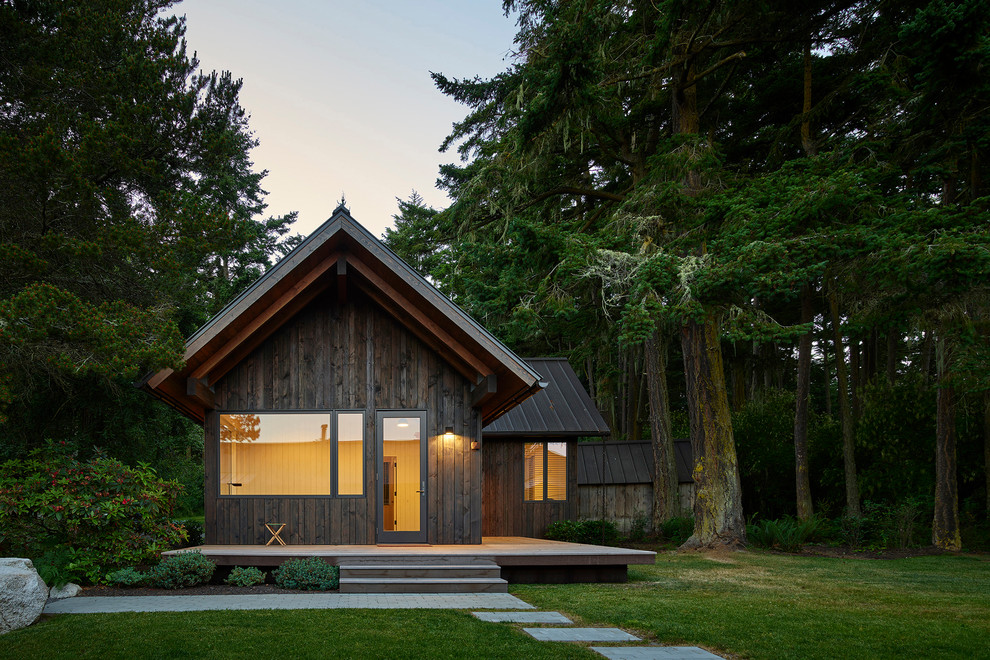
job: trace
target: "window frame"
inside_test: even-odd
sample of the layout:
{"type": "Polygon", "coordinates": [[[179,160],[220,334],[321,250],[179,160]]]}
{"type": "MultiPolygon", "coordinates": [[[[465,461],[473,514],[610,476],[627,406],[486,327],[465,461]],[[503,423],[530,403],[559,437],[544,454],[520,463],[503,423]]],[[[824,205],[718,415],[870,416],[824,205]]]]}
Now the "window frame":
{"type": "Polygon", "coordinates": [[[523,459],[522,465],[523,479],[523,502],[528,503],[560,503],[567,502],[571,496],[571,489],[569,485],[568,456],[571,452],[567,440],[554,439],[550,440],[527,440],[522,443],[523,459]],[[526,495],[526,445],[537,444],[541,445],[542,453],[543,476],[542,485],[542,495],[540,499],[528,499],[526,495]],[[561,499],[548,499],[549,483],[549,447],[550,443],[558,443],[565,446],[563,487],[565,497],[561,499]]]}
{"type": "Polygon", "coordinates": [[[367,450],[368,446],[367,411],[363,409],[340,408],[342,409],[304,409],[282,410],[244,409],[217,410],[214,432],[216,443],[216,464],[215,477],[217,481],[215,492],[216,497],[224,499],[229,498],[298,498],[321,499],[367,499],[367,450]],[[330,486],[330,494],[223,494],[219,477],[221,470],[221,444],[220,440],[221,416],[226,415],[272,415],[271,414],[285,415],[302,414],[329,416],[329,431],[331,443],[329,464],[330,486]],[[362,444],[361,477],[362,494],[339,494],[338,453],[338,426],[337,417],[340,413],[361,415],[362,444]]]}

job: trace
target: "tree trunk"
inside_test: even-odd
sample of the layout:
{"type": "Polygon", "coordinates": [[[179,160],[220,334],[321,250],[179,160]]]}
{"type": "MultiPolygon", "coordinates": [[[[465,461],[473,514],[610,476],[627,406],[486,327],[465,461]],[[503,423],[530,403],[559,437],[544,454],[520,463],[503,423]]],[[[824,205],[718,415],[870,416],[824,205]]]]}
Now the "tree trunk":
{"type": "Polygon", "coordinates": [[[695,521],[694,534],[681,547],[687,549],[725,547],[742,548],[746,540],[738,465],[734,441],[717,322],[709,317],[703,324],[691,319],[681,327],[681,340],[684,359],[691,442],[694,456],[695,503],[694,507],[695,521]]]}
{"type": "Polygon", "coordinates": [[[931,378],[932,335],[932,332],[925,332],[922,345],[921,362],[921,370],[926,383],[930,382],[931,378]]]}
{"type": "MultiPolygon", "coordinates": [[[[823,368],[825,405],[825,412],[829,415],[833,413],[831,386],[832,381],[829,362],[828,342],[823,332],[820,343],[820,347],[823,358],[822,364],[823,368]]],[[[823,314],[823,330],[824,330],[826,315],[823,314]]]]}
{"type": "MultiPolygon", "coordinates": [[[[812,337],[813,332],[810,330],[800,338],[798,349],[799,355],[798,359],[794,429],[795,470],[796,488],[796,506],[798,519],[802,521],[810,519],[813,515],[813,508],[808,469],[807,435],[808,431],[808,411],[810,384],[812,337]]],[[[814,319],[811,286],[805,285],[802,292],[801,303],[801,324],[811,323],[814,319]]]]}
{"type": "Polygon", "coordinates": [[[858,420],[860,411],[859,400],[859,395],[863,372],[859,340],[850,337],[850,346],[849,351],[850,359],[849,368],[850,374],[849,383],[851,387],[851,411],[853,420],[858,420]]]}
{"type": "Polygon", "coordinates": [[[986,518],[990,521],[990,391],[984,392],[984,457],[985,461],[984,466],[985,476],[986,496],[987,500],[986,505],[986,518]]]}
{"type": "Polygon", "coordinates": [[[810,112],[812,108],[812,73],[811,42],[807,41],[804,46],[803,67],[804,74],[803,87],[803,96],[801,130],[801,136],[802,146],[805,152],[808,157],[814,157],[817,153],[817,146],[812,136],[810,120],[810,112]]]}
{"type": "Polygon", "coordinates": [[[667,364],[667,341],[657,330],[645,342],[645,361],[650,412],[651,440],[654,468],[653,490],[654,494],[652,515],[653,529],[657,531],[662,523],[676,516],[678,512],[678,483],[671,426],[666,370],[667,364]]]}
{"type": "Polygon", "coordinates": [[[936,363],[938,374],[936,438],[936,475],[935,508],[932,532],[932,542],[938,548],[949,551],[961,551],[961,542],[959,526],[955,425],[955,394],[951,379],[951,356],[948,341],[944,334],[940,333],[936,340],[936,363]]]}
{"type": "Polygon", "coordinates": [[[843,346],[837,300],[834,288],[830,285],[829,294],[829,304],[832,323],[834,350],[838,387],[838,402],[839,406],[843,440],[843,457],[845,477],[846,502],[847,514],[853,517],[860,517],[861,513],[855,461],[855,452],[853,428],[853,418],[849,398],[848,385],[846,372],[845,351],[843,346]]]}

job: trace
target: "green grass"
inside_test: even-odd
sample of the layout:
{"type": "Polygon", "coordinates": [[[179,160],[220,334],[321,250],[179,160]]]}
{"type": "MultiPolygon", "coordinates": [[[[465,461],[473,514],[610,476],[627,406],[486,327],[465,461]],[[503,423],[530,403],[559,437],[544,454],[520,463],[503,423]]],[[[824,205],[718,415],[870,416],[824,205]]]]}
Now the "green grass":
{"type": "MultiPolygon", "coordinates": [[[[630,566],[630,583],[591,585],[512,585],[511,592],[542,609],[562,611],[580,624],[617,626],[643,633],[648,641],[702,646],[717,653],[747,658],[940,658],[990,658],[990,557],[973,555],[884,560],[814,558],[745,552],[717,556],[660,554],[655,566],[630,566]]],[[[2,637],[0,658],[357,658],[600,658],[578,644],[537,642],[520,631],[518,625],[479,622],[465,612],[438,610],[283,610],[140,614],[60,615],[2,637]]]]}
{"type": "Polygon", "coordinates": [[[655,566],[630,566],[630,582],[623,585],[518,585],[512,592],[542,609],[555,609],[581,618],[585,623],[616,626],[640,631],[663,644],[700,645],[713,651],[745,657],[782,659],[789,658],[990,658],[990,559],[986,556],[938,556],[893,560],[869,560],[797,557],[745,551],[710,558],[703,555],[659,555],[655,566]]]}
{"type": "Polygon", "coordinates": [[[3,636],[0,642],[0,658],[144,659],[197,658],[393,658],[523,658],[532,659],[601,657],[575,644],[539,642],[509,625],[482,622],[465,612],[436,610],[267,610],[257,611],[60,615],[3,636]]]}

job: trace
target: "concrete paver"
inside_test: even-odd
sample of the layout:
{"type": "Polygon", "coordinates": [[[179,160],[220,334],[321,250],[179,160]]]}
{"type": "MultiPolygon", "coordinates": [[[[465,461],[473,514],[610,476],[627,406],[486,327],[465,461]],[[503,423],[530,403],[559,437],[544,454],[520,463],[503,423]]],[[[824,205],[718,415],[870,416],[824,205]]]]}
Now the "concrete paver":
{"type": "Polygon", "coordinates": [[[639,638],[617,628],[523,628],[524,631],[536,639],[543,641],[583,641],[594,642],[605,641],[612,642],[641,641],[639,638]]]}
{"type": "Polygon", "coordinates": [[[381,594],[319,594],[222,595],[196,596],[149,596],[81,597],[49,602],[44,609],[45,614],[232,610],[285,609],[351,609],[355,608],[382,609],[536,609],[531,605],[507,593],[381,594]]]}
{"type": "Polygon", "coordinates": [[[528,612],[504,611],[502,612],[471,612],[475,617],[483,621],[492,622],[538,623],[564,624],[569,626],[572,622],[569,618],[558,612],[528,612]]]}
{"type": "Polygon", "coordinates": [[[698,647],[676,647],[672,646],[660,647],[591,647],[591,649],[612,660],[710,660],[714,659],[721,660],[721,657],[698,647]]]}

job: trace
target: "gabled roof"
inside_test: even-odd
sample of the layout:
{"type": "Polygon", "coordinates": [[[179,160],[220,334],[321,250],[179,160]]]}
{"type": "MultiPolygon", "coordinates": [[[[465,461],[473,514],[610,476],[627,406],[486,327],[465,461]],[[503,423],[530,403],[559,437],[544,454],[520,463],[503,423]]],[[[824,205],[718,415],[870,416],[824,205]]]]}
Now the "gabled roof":
{"type": "MultiPolygon", "coordinates": [[[[653,482],[654,467],[651,441],[630,441],[628,442],[600,442],[578,443],[577,461],[579,485],[617,484],[647,484],[653,482]]],[[[679,483],[693,483],[692,472],[692,453],[690,441],[686,439],[674,439],[675,462],[679,483]]]]}
{"type": "Polygon", "coordinates": [[[574,437],[609,435],[610,430],[574,371],[565,358],[530,358],[526,360],[533,369],[541,374],[547,382],[546,387],[484,428],[482,437],[519,436],[574,437]]]}
{"type": "Polygon", "coordinates": [[[207,409],[212,409],[213,385],[261,343],[323,291],[335,286],[339,297],[346,298],[348,287],[356,286],[434,350],[475,385],[472,404],[480,408],[484,423],[488,423],[541,388],[540,375],[476,322],[351,217],[342,203],[325,223],[188,339],[181,371],[163,370],[148,377],[140,386],[201,424],[207,409]]]}

